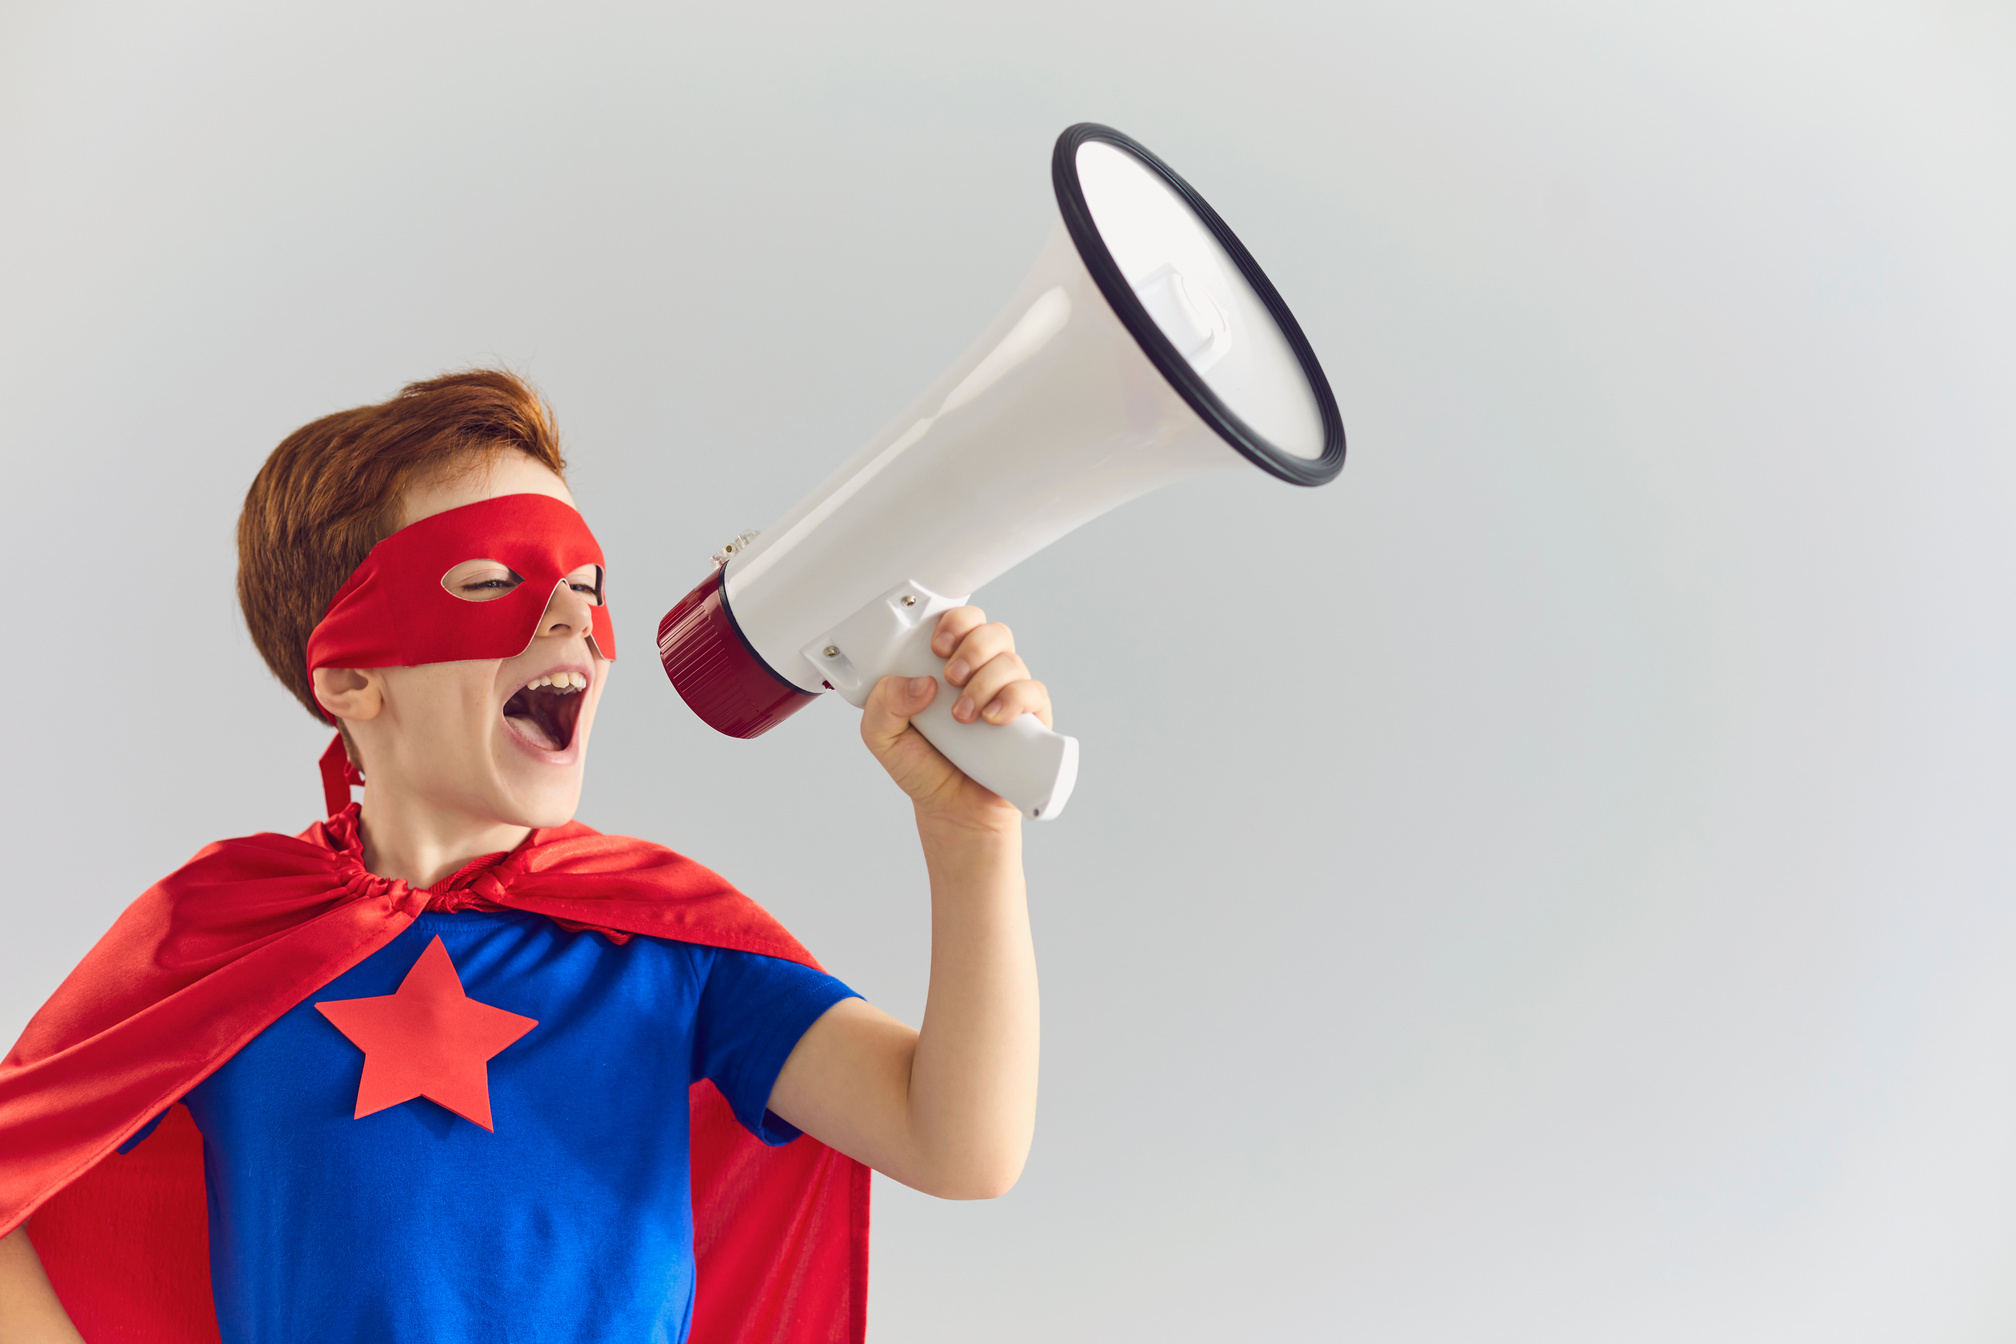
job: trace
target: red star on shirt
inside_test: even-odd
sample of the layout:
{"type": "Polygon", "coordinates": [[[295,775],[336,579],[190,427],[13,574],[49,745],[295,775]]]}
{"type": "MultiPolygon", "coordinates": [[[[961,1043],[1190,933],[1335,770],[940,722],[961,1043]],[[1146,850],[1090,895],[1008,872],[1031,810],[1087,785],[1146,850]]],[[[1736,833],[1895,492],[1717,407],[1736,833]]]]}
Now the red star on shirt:
{"type": "Polygon", "coordinates": [[[438,934],[423,952],[393,995],[317,1003],[315,1007],[366,1054],[355,1110],[356,1119],[423,1096],[494,1133],[487,1082],[487,1062],[538,1024],[535,1020],[470,999],[438,934]]]}

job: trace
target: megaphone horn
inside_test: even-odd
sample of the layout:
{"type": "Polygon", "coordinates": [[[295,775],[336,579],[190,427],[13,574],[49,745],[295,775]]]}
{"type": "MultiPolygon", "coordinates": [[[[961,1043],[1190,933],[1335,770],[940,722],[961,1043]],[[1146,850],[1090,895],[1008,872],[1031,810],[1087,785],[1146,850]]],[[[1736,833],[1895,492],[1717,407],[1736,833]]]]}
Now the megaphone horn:
{"type": "Polygon", "coordinates": [[[726,735],[756,737],[831,688],[859,707],[882,675],[937,676],[941,692],[914,724],[952,763],[1038,820],[1059,815],[1075,783],[1079,744],[1025,715],[1004,726],[952,720],[953,694],[929,645],[938,614],[1044,546],[1117,505],[1174,480],[1248,463],[1294,485],[1322,485],[1339,474],[1346,450],[1340,415],[1314,352],[1274,287],[1219,215],[1163,161],[1121,132],[1086,122],[1069,128],[1057,139],[1051,169],[1060,218],[1027,280],[984,337],[915,405],[766,531],[744,533],[715,554],[716,568],[660,622],[659,651],[671,682],[698,716],[726,735]]]}

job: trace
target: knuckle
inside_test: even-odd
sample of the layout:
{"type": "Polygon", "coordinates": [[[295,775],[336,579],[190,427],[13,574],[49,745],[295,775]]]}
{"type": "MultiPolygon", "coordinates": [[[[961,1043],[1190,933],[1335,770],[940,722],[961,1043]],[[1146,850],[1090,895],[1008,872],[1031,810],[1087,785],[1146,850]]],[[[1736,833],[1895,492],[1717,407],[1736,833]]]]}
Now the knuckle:
{"type": "Polygon", "coordinates": [[[1018,684],[1025,679],[1018,663],[1014,661],[1012,655],[1001,655],[989,661],[974,677],[974,682],[996,691],[1018,684]]]}
{"type": "Polygon", "coordinates": [[[991,666],[1012,652],[1012,647],[991,636],[983,629],[968,637],[961,645],[961,651],[966,657],[969,663],[975,666],[991,666]]]}

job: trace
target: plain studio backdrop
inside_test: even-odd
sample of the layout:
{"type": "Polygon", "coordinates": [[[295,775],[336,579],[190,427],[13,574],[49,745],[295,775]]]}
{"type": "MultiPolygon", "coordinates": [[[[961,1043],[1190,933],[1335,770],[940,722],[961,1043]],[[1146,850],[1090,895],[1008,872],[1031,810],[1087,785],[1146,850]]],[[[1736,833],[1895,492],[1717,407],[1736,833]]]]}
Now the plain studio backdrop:
{"type": "Polygon", "coordinates": [[[1335,485],[1300,491],[1250,470],[1175,486],[1092,524],[982,592],[1050,685],[1086,760],[1069,814],[1027,835],[1046,1031],[1039,1135],[1024,1179],[999,1202],[944,1204],[878,1181],[870,1334],[882,1341],[1337,1339],[1372,1341],[2005,1341],[2016,1334],[2016,656],[2016,323],[2016,14],[2006,2],[1123,5],[103,4],[9,0],[0,11],[0,409],[4,433],[8,875],[0,892],[0,1027],[8,1040],[130,898],[209,839],[313,821],[326,734],[268,678],[235,611],[232,525],[256,465],[296,425],[449,369],[499,361],[530,376],[558,409],[583,506],[610,555],[620,660],[597,726],[582,819],[667,843],[729,874],[872,1000],[916,1021],[927,981],[927,903],[909,815],[835,700],[750,743],[715,736],[685,709],[652,657],[655,622],[737,530],[766,525],[921,391],[1007,300],[1051,223],[1050,143],[1073,120],[1107,121],[1159,151],[1238,229],[1298,313],[1338,390],[1351,450],[1335,485]]]}

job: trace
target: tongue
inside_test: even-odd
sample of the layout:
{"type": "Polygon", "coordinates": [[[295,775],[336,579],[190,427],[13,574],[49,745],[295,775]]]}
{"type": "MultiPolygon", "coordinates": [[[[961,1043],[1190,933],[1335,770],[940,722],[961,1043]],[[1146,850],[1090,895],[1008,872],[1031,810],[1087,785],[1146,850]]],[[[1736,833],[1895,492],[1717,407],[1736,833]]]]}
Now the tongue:
{"type": "Polygon", "coordinates": [[[548,750],[559,750],[562,744],[557,741],[536,718],[528,715],[506,714],[506,720],[508,725],[522,737],[535,745],[548,750]]]}

